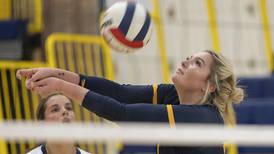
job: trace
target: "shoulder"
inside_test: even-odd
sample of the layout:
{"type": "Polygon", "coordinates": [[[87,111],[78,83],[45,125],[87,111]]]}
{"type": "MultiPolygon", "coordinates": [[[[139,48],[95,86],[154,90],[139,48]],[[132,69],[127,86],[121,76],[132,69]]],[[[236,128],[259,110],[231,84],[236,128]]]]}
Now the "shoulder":
{"type": "Polygon", "coordinates": [[[41,145],[37,147],[28,152],[27,154],[43,154],[42,150],[41,149],[42,145],[41,145]]]}
{"type": "Polygon", "coordinates": [[[79,148],[77,148],[80,152],[82,154],[92,154],[90,153],[85,151],[79,148]]]}
{"type": "Polygon", "coordinates": [[[159,84],[158,87],[158,91],[157,89],[158,95],[158,99],[163,101],[160,103],[162,104],[179,104],[179,100],[178,97],[177,92],[174,85],[172,84],[159,84]]]}
{"type": "Polygon", "coordinates": [[[171,90],[175,89],[175,88],[173,84],[159,84],[158,87],[158,91],[159,89],[162,90],[171,90]]]}

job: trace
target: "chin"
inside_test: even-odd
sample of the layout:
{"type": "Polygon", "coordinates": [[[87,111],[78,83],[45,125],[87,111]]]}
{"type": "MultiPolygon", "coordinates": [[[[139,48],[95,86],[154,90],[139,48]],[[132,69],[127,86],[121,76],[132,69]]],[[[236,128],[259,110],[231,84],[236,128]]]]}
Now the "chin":
{"type": "Polygon", "coordinates": [[[71,119],[67,118],[66,118],[61,121],[64,123],[71,123],[71,119]]]}
{"type": "Polygon", "coordinates": [[[176,73],[174,74],[172,74],[171,79],[174,84],[174,80],[175,81],[177,77],[176,73]]]}
{"type": "Polygon", "coordinates": [[[176,75],[178,74],[173,74],[171,78],[171,80],[174,84],[178,82],[180,77],[181,76],[176,75]]]}

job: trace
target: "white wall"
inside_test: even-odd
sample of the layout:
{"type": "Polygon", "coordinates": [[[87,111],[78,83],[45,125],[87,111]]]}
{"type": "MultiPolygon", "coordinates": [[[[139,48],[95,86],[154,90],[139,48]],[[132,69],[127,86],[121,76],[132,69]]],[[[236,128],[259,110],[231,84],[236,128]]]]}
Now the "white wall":
{"type": "MultiPolygon", "coordinates": [[[[219,38],[222,53],[232,61],[235,71],[238,76],[264,76],[269,75],[266,56],[265,39],[262,27],[261,12],[259,0],[215,0],[216,14],[219,38]]],[[[195,52],[207,49],[213,49],[211,34],[208,24],[208,16],[206,0],[160,0],[161,6],[161,15],[164,25],[165,40],[167,53],[172,73],[178,63],[184,58],[195,52]]],[[[157,43],[155,31],[148,46],[134,54],[130,55],[124,55],[113,52],[113,59],[117,73],[116,74],[116,80],[123,83],[159,83],[162,79],[161,77],[159,56],[157,48],[157,43]]],[[[271,34],[272,48],[274,48],[274,0],[267,0],[267,5],[271,34]]],[[[151,1],[147,0],[138,0],[150,10],[152,9],[151,1]]],[[[116,0],[109,0],[108,3],[111,4],[116,0]]]]}

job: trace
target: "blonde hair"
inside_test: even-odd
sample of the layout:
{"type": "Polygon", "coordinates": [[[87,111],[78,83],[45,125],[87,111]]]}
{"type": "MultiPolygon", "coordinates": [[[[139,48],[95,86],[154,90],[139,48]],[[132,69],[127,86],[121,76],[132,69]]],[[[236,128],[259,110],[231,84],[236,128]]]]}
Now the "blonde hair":
{"type": "Polygon", "coordinates": [[[232,66],[226,58],[220,54],[213,51],[208,50],[204,51],[208,53],[212,56],[214,62],[212,66],[211,67],[211,73],[209,76],[209,80],[202,103],[213,103],[213,105],[217,107],[220,113],[224,120],[225,124],[231,125],[235,125],[236,123],[236,119],[235,112],[233,107],[233,103],[239,104],[243,99],[244,97],[244,93],[243,89],[238,86],[237,85],[236,78],[233,72],[233,70],[232,66]],[[210,92],[209,89],[209,84],[210,82],[216,85],[216,89],[214,92],[210,92]]]}

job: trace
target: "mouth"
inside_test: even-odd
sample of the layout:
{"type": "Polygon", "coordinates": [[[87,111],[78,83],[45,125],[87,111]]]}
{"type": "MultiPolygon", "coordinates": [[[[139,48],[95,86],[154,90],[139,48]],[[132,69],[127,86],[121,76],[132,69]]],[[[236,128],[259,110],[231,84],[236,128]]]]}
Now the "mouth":
{"type": "Polygon", "coordinates": [[[184,75],[184,73],[182,69],[183,68],[178,68],[176,72],[180,74],[184,75]]]}
{"type": "Polygon", "coordinates": [[[72,121],[68,118],[65,118],[61,121],[64,123],[70,123],[72,121]]]}

